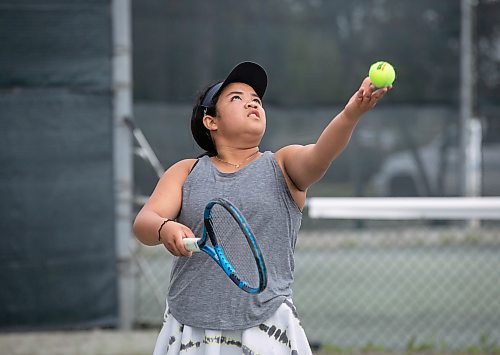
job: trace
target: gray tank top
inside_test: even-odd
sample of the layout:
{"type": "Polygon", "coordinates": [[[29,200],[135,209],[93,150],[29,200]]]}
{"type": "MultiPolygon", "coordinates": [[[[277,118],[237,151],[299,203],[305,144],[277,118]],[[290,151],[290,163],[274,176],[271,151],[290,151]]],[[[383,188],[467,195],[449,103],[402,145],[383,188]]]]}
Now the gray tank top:
{"type": "Polygon", "coordinates": [[[296,205],[289,191],[283,174],[272,152],[265,152],[262,156],[235,173],[223,173],[217,170],[208,156],[201,157],[183,184],[182,206],[178,221],[192,229],[196,236],[201,236],[203,231],[203,213],[205,206],[210,199],[217,197],[223,197],[229,200],[243,213],[256,237],[265,260],[268,276],[268,287],[261,293],[256,295],[248,294],[235,286],[218,265],[205,253],[194,253],[192,257],[175,258],[172,269],[168,297],[168,307],[173,316],[181,323],[195,327],[225,330],[250,328],[261,323],[271,316],[286,299],[291,297],[292,291],[294,264],[293,254],[301,222],[302,214],[296,205]]]}

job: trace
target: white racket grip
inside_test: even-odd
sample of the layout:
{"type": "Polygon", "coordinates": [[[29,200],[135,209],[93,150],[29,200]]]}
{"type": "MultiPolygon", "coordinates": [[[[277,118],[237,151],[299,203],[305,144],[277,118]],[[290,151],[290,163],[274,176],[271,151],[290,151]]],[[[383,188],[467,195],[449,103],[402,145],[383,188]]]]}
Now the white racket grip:
{"type": "Polygon", "coordinates": [[[186,249],[193,252],[198,252],[202,250],[199,248],[198,241],[202,238],[184,238],[183,241],[184,245],[186,249]]]}

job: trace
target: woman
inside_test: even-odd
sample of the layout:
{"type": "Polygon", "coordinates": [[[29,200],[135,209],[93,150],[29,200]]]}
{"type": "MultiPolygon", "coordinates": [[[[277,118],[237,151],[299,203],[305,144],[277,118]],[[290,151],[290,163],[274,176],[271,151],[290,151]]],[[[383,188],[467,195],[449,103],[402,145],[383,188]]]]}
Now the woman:
{"type": "Polygon", "coordinates": [[[311,350],[291,299],[294,267],[293,254],[308,188],[322,177],[332,162],[345,148],[356,125],[363,114],[375,106],[390,88],[375,90],[367,77],[342,110],[324,130],[315,144],[286,146],[275,152],[260,152],[259,146],[266,128],[266,114],[261,102],[267,86],[267,75],[264,69],[256,63],[244,62],[236,66],[224,81],[210,87],[199,98],[194,106],[191,121],[191,128],[194,139],[207,153],[200,158],[182,160],[171,166],[163,175],[148,201],[138,214],[134,223],[134,231],[140,241],[147,245],[163,244],[176,258],[173,265],[164,323],[156,344],[154,354],[175,354],[188,349],[195,354],[310,354],[311,350]],[[259,243],[268,271],[268,287],[258,295],[246,294],[233,285],[218,266],[204,253],[193,254],[184,248],[182,238],[198,236],[202,233],[202,213],[207,202],[214,197],[224,197],[237,206],[246,217],[259,243]]]}

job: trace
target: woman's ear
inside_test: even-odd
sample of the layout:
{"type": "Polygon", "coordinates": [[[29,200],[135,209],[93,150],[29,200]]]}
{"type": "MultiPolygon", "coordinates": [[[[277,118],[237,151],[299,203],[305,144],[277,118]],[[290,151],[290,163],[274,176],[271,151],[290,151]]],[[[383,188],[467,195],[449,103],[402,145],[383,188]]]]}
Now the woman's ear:
{"type": "Polygon", "coordinates": [[[209,131],[213,131],[217,130],[217,125],[214,117],[209,115],[205,115],[202,120],[204,125],[209,131]]]}

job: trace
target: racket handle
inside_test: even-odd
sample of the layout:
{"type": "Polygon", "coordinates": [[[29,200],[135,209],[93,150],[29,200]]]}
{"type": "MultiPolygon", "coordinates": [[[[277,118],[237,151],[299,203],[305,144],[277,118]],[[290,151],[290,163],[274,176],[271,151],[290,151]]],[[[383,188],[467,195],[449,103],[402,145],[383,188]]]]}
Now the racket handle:
{"type": "Polygon", "coordinates": [[[190,251],[194,252],[198,252],[201,250],[198,244],[198,241],[202,238],[184,238],[183,241],[185,248],[190,251]]]}

